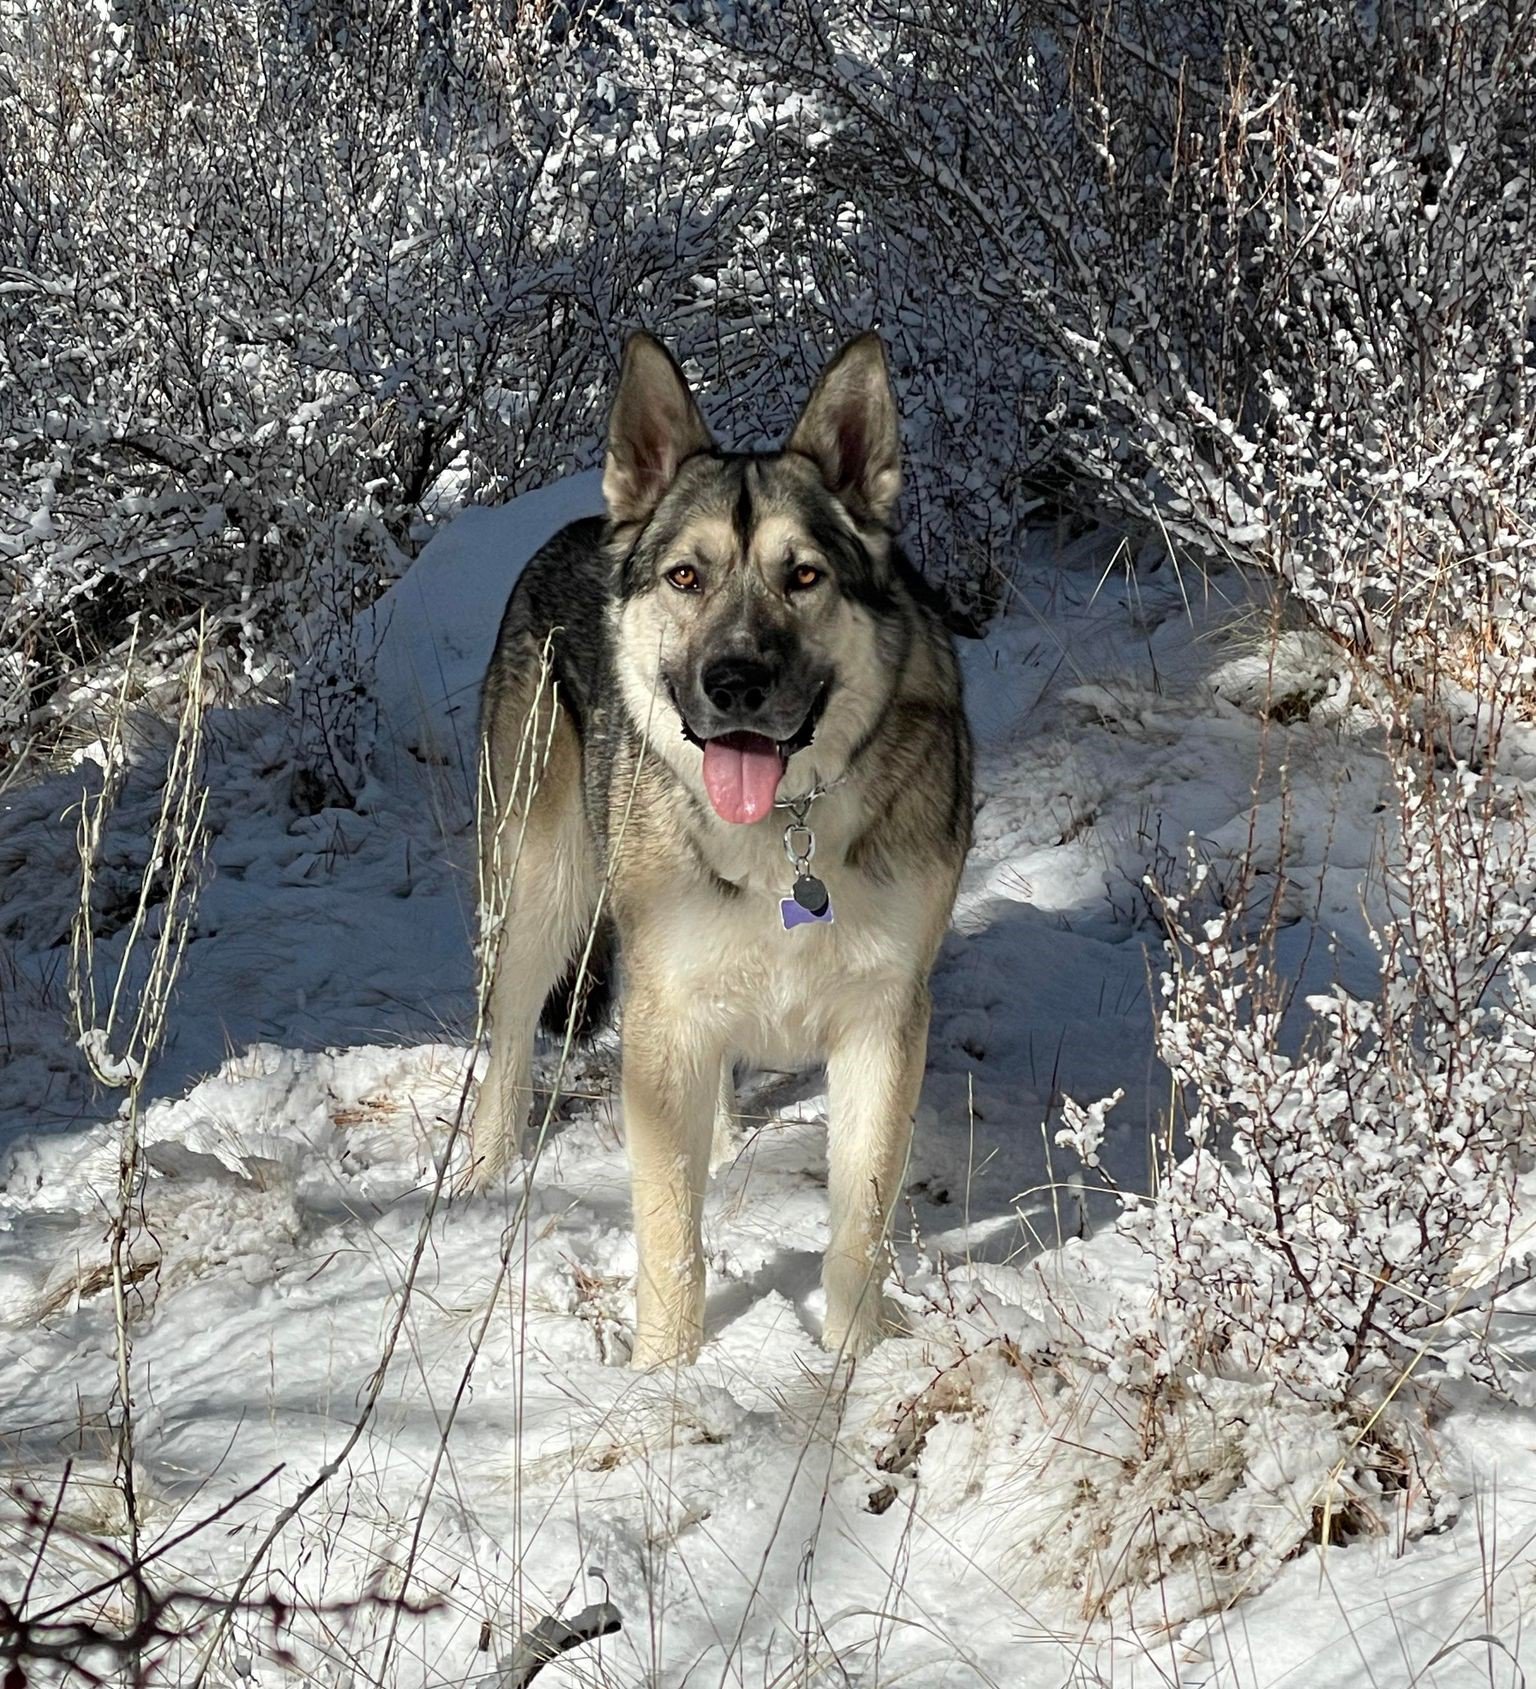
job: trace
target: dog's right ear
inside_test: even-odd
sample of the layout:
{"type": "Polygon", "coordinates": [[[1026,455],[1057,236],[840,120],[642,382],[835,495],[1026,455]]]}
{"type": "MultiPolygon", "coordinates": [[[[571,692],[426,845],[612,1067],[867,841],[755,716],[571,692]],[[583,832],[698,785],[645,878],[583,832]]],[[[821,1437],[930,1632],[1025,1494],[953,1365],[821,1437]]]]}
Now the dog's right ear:
{"type": "Polygon", "coordinates": [[[713,449],[714,442],[679,367],[662,345],[647,333],[635,332],[626,343],[618,388],[610,416],[602,490],[611,520],[620,524],[648,520],[687,457],[713,449]]]}

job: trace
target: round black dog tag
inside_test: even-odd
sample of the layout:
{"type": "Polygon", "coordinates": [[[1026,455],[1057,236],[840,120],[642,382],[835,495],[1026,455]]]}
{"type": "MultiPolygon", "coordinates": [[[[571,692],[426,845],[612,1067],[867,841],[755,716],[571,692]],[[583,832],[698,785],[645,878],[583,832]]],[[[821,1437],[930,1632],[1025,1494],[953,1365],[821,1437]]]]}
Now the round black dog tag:
{"type": "Polygon", "coordinates": [[[829,895],[823,882],[808,873],[796,877],[791,894],[795,902],[813,916],[822,916],[829,904],[829,895]]]}

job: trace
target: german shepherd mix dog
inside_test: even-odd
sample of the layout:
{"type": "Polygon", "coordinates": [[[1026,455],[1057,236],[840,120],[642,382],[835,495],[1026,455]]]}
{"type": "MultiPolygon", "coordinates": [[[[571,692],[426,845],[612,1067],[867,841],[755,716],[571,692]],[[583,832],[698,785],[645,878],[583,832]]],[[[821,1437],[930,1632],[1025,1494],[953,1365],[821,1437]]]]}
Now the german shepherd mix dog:
{"type": "Polygon", "coordinates": [[[531,1046],[542,1005],[582,1012],[577,971],[615,935],[622,969],[622,1110],[632,1174],[638,1252],[636,1366],[693,1360],[703,1337],[704,1282],[700,1222],[717,1111],[729,1111],[734,1060],[774,1067],[826,1062],[830,1103],[830,1237],[824,1265],[826,1346],[860,1354],[878,1338],[887,1225],[902,1184],[925,1057],[929,972],[948,921],[971,830],[971,753],[954,650],[922,582],[891,539],[900,482],[899,420],[881,343],[873,333],[850,342],[824,372],[782,450],[738,455],[718,450],[678,367],[653,338],[630,339],[609,426],[603,488],[608,517],[569,524],[525,568],[506,609],[483,693],[482,900],[492,1052],[474,1112],[472,1182],[486,1184],[519,1149],[531,1106],[531,1046]]]}

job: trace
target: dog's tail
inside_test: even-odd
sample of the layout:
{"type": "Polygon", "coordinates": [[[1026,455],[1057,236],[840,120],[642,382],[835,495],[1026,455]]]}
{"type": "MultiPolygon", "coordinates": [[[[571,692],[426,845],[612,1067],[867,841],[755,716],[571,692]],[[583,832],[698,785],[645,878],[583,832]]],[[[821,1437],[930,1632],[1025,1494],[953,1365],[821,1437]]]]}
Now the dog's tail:
{"type": "Polygon", "coordinates": [[[563,1039],[569,1027],[578,1044],[591,1038],[608,1023],[613,1005],[614,933],[610,922],[602,919],[597,927],[583,973],[582,960],[587,948],[585,938],[562,977],[546,997],[540,1017],[541,1028],[553,1038],[563,1039]]]}

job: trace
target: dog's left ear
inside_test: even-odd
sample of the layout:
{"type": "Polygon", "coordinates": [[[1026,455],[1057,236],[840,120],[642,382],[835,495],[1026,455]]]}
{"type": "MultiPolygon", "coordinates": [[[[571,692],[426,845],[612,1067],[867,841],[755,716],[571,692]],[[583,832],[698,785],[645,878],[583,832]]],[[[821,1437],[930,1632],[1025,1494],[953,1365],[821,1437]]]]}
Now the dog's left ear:
{"type": "Polygon", "coordinates": [[[856,517],[889,527],[894,516],[901,480],[899,415],[880,336],[870,331],[848,343],[824,370],[803,409],[786,447],[813,459],[827,487],[856,517]]]}

